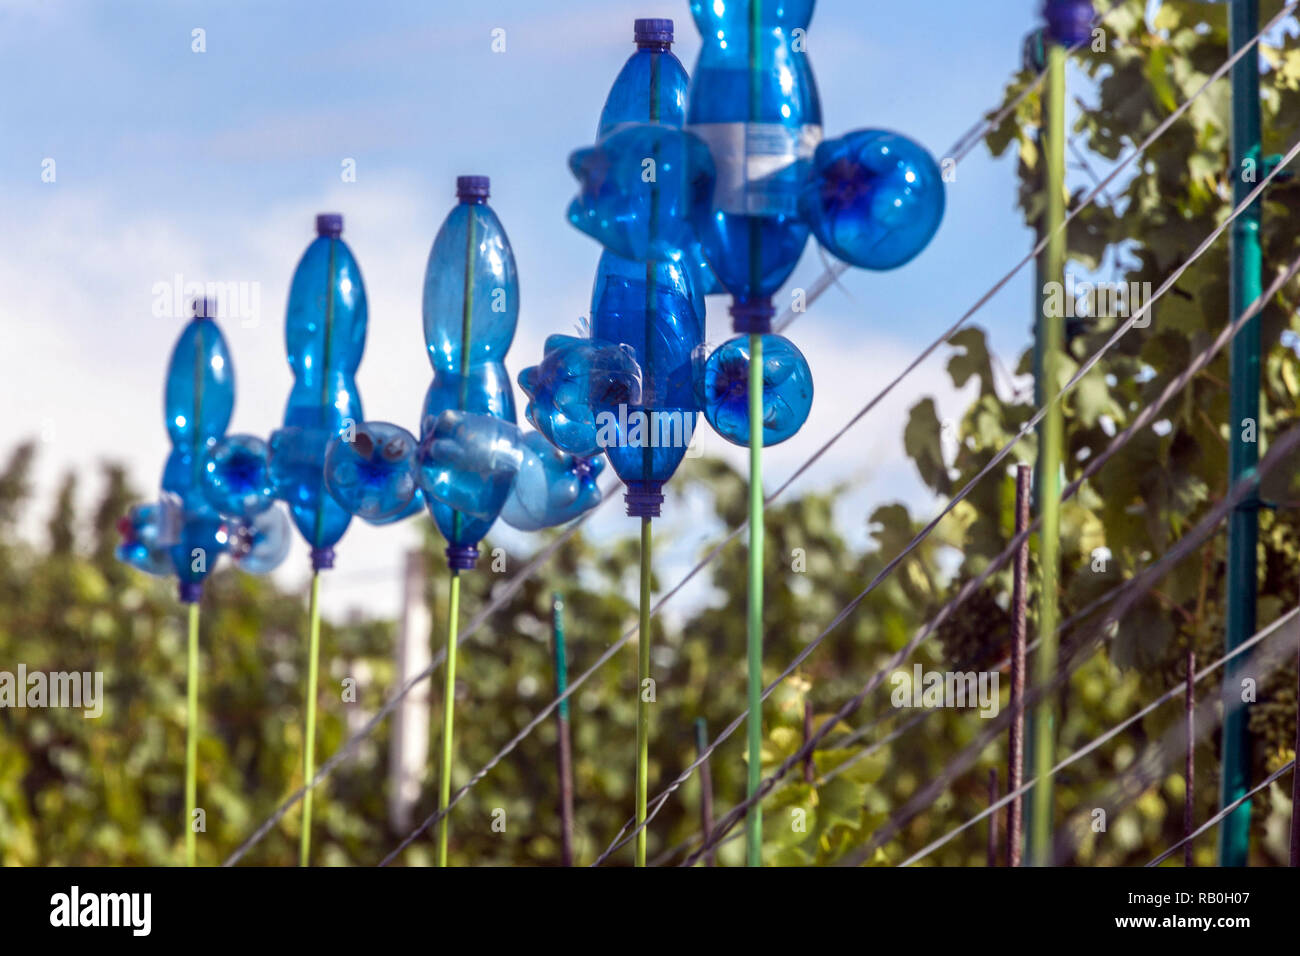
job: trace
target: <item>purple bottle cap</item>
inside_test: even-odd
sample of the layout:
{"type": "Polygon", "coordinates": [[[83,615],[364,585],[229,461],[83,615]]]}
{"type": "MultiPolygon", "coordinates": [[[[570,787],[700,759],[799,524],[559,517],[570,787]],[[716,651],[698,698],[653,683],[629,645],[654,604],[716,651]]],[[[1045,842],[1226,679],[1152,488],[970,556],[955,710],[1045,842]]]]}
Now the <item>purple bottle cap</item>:
{"type": "Polygon", "coordinates": [[[215,319],[218,315],[218,301],[216,296],[196,296],[191,302],[190,307],[191,317],[196,318],[215,319]]]}
{"type": "Polygon", "coordinates": [[[671,46],[674,38],[674,28],[672,19],[658,18],[639,18],[634,21],[634,37],[638,48],[666,50],[671,46]]]}
{"type": "Polygon", "coordinates": [[[463,202],[482,203],[489,197],[490,187],[490,177],[481,175],[464,175],[457,177],[456,186],[458,200],[463,202]]]}
{"type": "Polygon", "coordinates": [[[198,603],[201,597],[202,591],[202,583],[194,581],[180,581],[178,588],[179,599],[182,603],[191,604],[198,603]]]}
{"type": "Polygon", "coordinates": [[[665,497],[662,492],[663,481],[633,481],[626,483],[625,501],[628,517],[660,517],[661,507],[665,497]]]}
{"type": "Polygon", "coordinates": [[[341,214],[335,213],[321,213],[316,216],[316,229],[319,237],[340,238],[343,227],[343,218],[341,214]]]}
{"type": "Polygon", "coordinates": [[[772,319],[776,313],[770,298],[747,300],[734,300],[730,310],[733,320],[733,329],[737,334],[769,334],[772,329],[772,319]]]}
{"type": "Polygon", "coordinates": [[[453,570],[472,570],[476,565],[479,555],[477,547],[470,545],[468,546],[448,546],[445,551],[449,568],[453,570]]]}
{"type": "Polygon", "coordinates": [[[1092,0],[1043,0],[1043,15],[1047,25],[1047,34],[1050,39],[1064,46],[1071,47],[1088,40],[1092,32],[1092,21],[1095,15],[1092,0]]]}
{"type": "Polygon", "coordinates": [[[313,571],[317,571],[334,568],[335,552],[331,546],[327,548],[313,548],[311,552],[311,558],[313,571]]]}

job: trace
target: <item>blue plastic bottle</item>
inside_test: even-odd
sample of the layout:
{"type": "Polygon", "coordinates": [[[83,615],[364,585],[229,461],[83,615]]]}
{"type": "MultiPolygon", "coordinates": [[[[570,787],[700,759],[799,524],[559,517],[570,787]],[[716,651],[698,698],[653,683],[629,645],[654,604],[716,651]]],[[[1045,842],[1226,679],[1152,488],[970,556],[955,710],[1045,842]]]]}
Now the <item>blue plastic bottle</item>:
{"type": "Polygon", "coordinates": [[[444,410],[460,409],[463,403],[463,410],[511,421],[517,420],[513,390],[504,364],[496,360],[470,366],[464,375],[457,371],[435,369],[433,379],[425,397],[420,418],[422,435],[444,410]]]}
{"type": "Polygon", "coordinates": [[[450,409],[441,414],[425,432],[417,457],[420,486],[428,498],[460,515],[491,522],[495,520],[505,503],[523,458],[520,432],[514,424],[491,416],[450,409]]]}
{"type": "Polygon", "coordinates": [[[611,87],[598,124],[596,146],[574,152],[569,164],[584,187],[569,209],[570,222],[621,256],[639,261],[649,258],[674,261],[688,270],[697,313],[704,315],[703,296],[719,290],[717,282],[706,262],[690,224],[690,207],[706,210],[712,173],[706,146],[695,137],[678,135],[685,122],[688,74],[672,52],[673,22],[667,19],[637,19],[634,28],[636,48],[611,87]]]}
{"type": "MultiPolygon", "coordinates": [[[[608,93],[597,129],[597,142],[623,124],[655,122],[678,129],[685,126],[689,78],[685,68],[671,50],[675,32],[672,19],[635,19],[634,26],[635,51],[625,64],[608,93]]],[[[722,291],[696,239],[692,233],[689,243],[672,259],[685,268],[692,283],[692,294],[697,313],[702,321],[705,314],[704,296],[722,291]]]]}
{"type": "Polygon", "coordinates": [[[346,530],[352,516],[326,492],[323,475],[327,445],[344,429],[364,420],[354,377],[362,358],[367,324],[366,294],[357,262],[341,238],[342,216],[333,213],[317,216],[317,237],[308,247],[297,267],[292,282],[286,319],[286,350],[295,381],[284,413],[284,427],[271,436],[270,463],[278,494],[288,503],[293,521],[312,549],[313,569],[333,567],[333,547],[346,530]]]}
{"type": "Polygon", "coordinates": [[[704,42],[691,83],[687,128],[709,144],[716,177],[711,208],[694,214],[695,231],[719,281],[734,298],[732,310],[736,332],[768,333],[774,311],[770,299],[795,267],[808,236],[808,226],[800,218],[798,199],[822,134],[820,102],[806,53],[806,33],[815,0],[693,0],[691,10],[704,42]]]}
{"type": "Polygon", "coordinates": [[[801,196],[801,210],[821,244],[837,257],[860,268],[886,270],[901,266],[919,253],[936,233],[946,204],[940,167],[923,147],[904,136],[882,130],[859,130],[819,144],[814,157],[814,168],[801,196]]]}
{"type": "Polygon", "coordinates": [[[630,517],[658,517],[664,485],[682,461],[692,435],[699,406],[694,387],[694,354],[704,337],[702,323],[694,308],[689,283],[683,270],[673,262],[632,263],[606,252],[598,267],[592,302],[592,339],[630,348],[641,371],[641,401],[634,404],[616,400],[623,396],[614,394],[594,404],[597,440],[627,488],[625,499],[630,517]]]}
{"type": "Polygon", "coordinates": [[[268,461],[269,451],[267,444],[257,436],[238,434],[224,437],[211,447],[206,455],[203,471],[204,489],[208,502],[223,516],[248,520],[274,506],[274,484],[271,478],[268,461]]]}
{"type": "Polygon", "coordinates": [[[117,527],[122,539],[115,551],[116,559],[154,576],[166,576],[174,572],[170,547],[178,535],[179,514],[168,508],[165,501],[134,505],[118,522],[117,527]]]}
{"type": "MultiPolygon", "coordinates": [[[[807,419],[813,399],[813,383],[809,367],[803,355],[787,338],[773,334],[763,335],[763,377],[762,422],[764,446],[776,445],[794,435],[807,419]]],[[[749,337],[741,335],[729,340],[711,354],[706,363],[703,385],[703,401],[705,416],[714,429],[731,443],[748,447],[751,434],[748,410],[750,353],[749,337]]]]}
{"type": "Polygon", "coordinates": [[[602,139],[620,125],[627,123],[657,122],[680,129],[685,124],[689,81],[685,68],[671,51],[673,39],[673,21],[669,19],[637,19],[634,24],[635,52],[627,61],[612,85],[601,113],[597,131],[597,140],[602,139]]]}
{"type": "Polygon", "coordinates": [[[399,520],[421,509],[423,501],[416,477],[414,461],[418,440],[404,428],[387,422],[366,422],[357,426],[354,435],[337,437],[328,444],[325,465],[325,484],[334,500],[351,513],[373,524],[384,524],[399,520]]]}
{"type": "Polygon", "coordinates": [[[575,151],[570,158],[570,168],[580,184],[580,191],[569,207],[568,219],[574,227],[598,240],[608,250],[628,259],[682,260],[695,241],[694,221],[709,214],[714,169],[707,145],[698,137],[658,123],[622,125],[594,146],[575,151]]]}
{"type": "MultiPolygon", "coordinates": [[[[436,472],[447,467],[447,463],[430,460],[432,434],[444,412],[467,412],[489,416],[514,426],[516,414],[510,380],[502,361],[514,335],[519,305],[519,289],[513,253],[502,224],[487,203],[491,184],[486,176],[464,176],[457,178],[457,204],[445,220],[433,244],[426,268],[423,306],[424,334],[435,376],[422,408],[421,441],[415,465],[423,475],[427,466],[436,472]]],[[[431,493],[455,489],[459,495],[481,478],[475,472],[448,474],[445,481],[422,482],[427,507],[448,544],[446,552],[450,568],[461,570],[474,568],[478,555],[477,545],[494,522],[500,507],[476,516],[461,512],[431,493]]]]}
{"type": "Polygon", "coordinates": [[[237,567],[248,573],[263,574],[272,570],[282,562],[289,552],[292,532],[290,523],[283,510],[277,506],[258,513],[248,520],[235,522],[231,533],[230,552],[237,567]]]}
{"type": "MultiPolygon", "coordinates": [[[[689,78],[685,68],[671,50],[675,32],[672,19],[637,19],[634,23],[635,52],[625,64],[608,93],[597,129],[597,141],[601,140],[621,124],[656,122],[679,129],[685,126],[689,78]]],[[[690,241],[675,260],[686,269],[693,286],[692,292],[697,313],[703,319],[705,312],[703,297],[722,290],[704,256],[697,239],[692,234],[690,241]]]]}
{"type": "Polygon", "coordinates": [[[642,374],[631,346],[557,334],[547,337],[541,364],[523,369],[517,381],[529,398],[525,416],[556,449],[583,458],[598,456],[602,450],[597,440],[596,416],[598,408],[641,403],[642,374]]]}
{"type": "Polygon", "coordinates": [[[447,217],[434,240],[426,265],[422,307],[425,340],[434,370],[458,372],[487,361],[502,361],[513,339],[516,328],[519,305],[518,281],[514,256],[504,229],[488,203],[489,177],[467,176],[458,178],[458,203],[447,217]]]}
{"type": "Polygon", "coordinates": [[[201,299],[194,305],[194,316],[180,335],[170,359],[164,394],[164,414],[172,448],[164,469],[161,488],[176,497],[180,516],[176,539],[169,549],[173,567],[180,582],[180,600],[191,604],[199,599],[202,583],[227,545],[223,519],[209,503],[204,492],[204,465],[209,450],[224,434],[232,413],[234,400],[234,374],[227,344],[216,322],[207,316],[216,315],[216,304],[201,299]]]}
{"type": "Polygon", "coordinates": [[[501,519],[518,530],[533,531],[569,522],[594,507],[602,499],[597,480],[604,466],[604,459],[575,456],[559,450],[552,445],[541,432],[529,431],[520,444],[522,457],[508,498],[501,512],[501,519]]]}

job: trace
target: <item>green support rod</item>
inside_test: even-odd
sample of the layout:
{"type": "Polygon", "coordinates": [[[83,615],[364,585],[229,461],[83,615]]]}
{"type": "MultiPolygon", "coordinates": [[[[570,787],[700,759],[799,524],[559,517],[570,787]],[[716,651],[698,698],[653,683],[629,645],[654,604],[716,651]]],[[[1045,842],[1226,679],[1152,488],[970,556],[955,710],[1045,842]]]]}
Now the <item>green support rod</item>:
{"type": "MultiPolygon", "coordinates": [[[[1049,685],[1056,671],[1058,656],[1057,636],[1058,604],[1060,480],[1064,417],[1059,403],[1053,401],[1038,429],[1038,510],[1042,523],[1039,543],[1040,583],[1039,606],[1040,647],[1036,659],[1036,686],[1049,685]]],[[[1047,49],[1045,164],[1046,228],[1049,238],[1043,275],[1046,282],[1063,284],[1066,252],[1065,215],[1065,47],[1053,41],[1047,49]]],[[[1046,289],[1037,316],[1036,352],[1038,392],[1051,397],[1059,387],[1059,358],[1062,352],[1064,316],[1048,315],[1046,289]]],[[[1049,865],[1053,824],[1053,798],[1050,780],[1042,780],[1031,790],[1029,832],[1031,865],[1049,865]]],[[[1053,695],[1044,695],[1034,710],[1032,751],[1035,775],[1052,765],[1055,735],[1053,695]]]]}
{"type": "MultiPolygon", "coordinates": [[[[457,656],[460,580],[459,571],[453,568],[450,573],[450,584],[448,622],[448,637],[445,672],[441,758],[439,781],[439,811],[445,811],[450,801],[450,792],[453,746],[456,660],[457,656]]],[[[438,825],[437,866],[447,867],[449,816],[444,813],[438,825]]]]}
{"type": "Polygon", "coordinates": [[[309,606],[309,651],[304,750],[304,786],[308,787],[303,799],[303,812],[300,839],[300,866],[309,866],[313,800],[314,790],[309,786],[315,774],[314,752],[319,661],[320,625],[319,592],[320,572],[313,572],[309,606]]]}
{"type": "MultiPolygon", "coordinates": [[[[762,475],[762,365],[762,335],[751,333],[749,338],[750,356],[748,385],[750,446],[747,641],[747,798],[753,798],[761,782],[762,715],[762,639],[763,581],[762,569],[764,546],[762,475]]],[[[748,42],[748,67],[750,82],[749,115],[752,123],[761,121],[763,72],[762,57],[762,0],[751,0],[748,42]]],[[[762,801],[753,801],[746,817],[746,866],[762,866],[762,801]]],[[[751,286],[760,287],[762,274],[762,238],[759,220],[752,216],[749,223],[749,269],[751,286]]]]}
{"type": "MultiPolygon", "coordinates": [[[[646,695],[647,683],[650,679],[652,546],[651,516],[643,515],[641,521],[638,645],[637,715],[636,817],[635,866],[643,868],[646,864],[648,835],[645,827],[648,787],[648,751],[650,711],[646,695]]],[[[648,260],[645,264],[645,356],[647,368],[654,368],[654,353],[657,285],[655,263],[648,260]]],[[[659,120],[658,78],[659,57],[651,56],[649,96],[649,113],[652,123],[659,120]]],[[[658,227],[658,186],[652,182],[650,189],[649,226],[651,234],[656,234],[658,227]]],[[[653,449],[650,443],[643,445],[643,468],[646,475],[653,474],[653,449]]],[[[658,162],[657,148],[653,158],[658,162]]]]}
{"type": "Polygon", "coordinates": [[[647,832],[644,825],[647,813],[648,753],[650,709],[646,694],[650,671],[651,624],[650,619],[652,534],[650,516],[643,516],[641,522],[640,592],[638,642],[637,721],[636,815],[635,866],[642,867],[646,866],[647,832]]]}
{"type": "MultiPolygon", "coordinates": [[[[760,334],[751,334],[748,390],[750,431],[750,456],[747,648],[748,664],[747,682],[748,698],[747,741],[747,796],[752,798],[761,783],[762,724],[763,588],[764,525],[762,471],[763,434],[762,430],[763,340],[760,334]]],[[[754,867],[762,865],[762,802],[755,801],[749,809],[746,824],[747,865],[754,867]]]]}
{"type": "Polygon", "coordinates": [[[197,772],[199,648],[199,605],[196,601],[189,604],[188,613],[187,694],[186,767],[185,791],[186,807],[185,834],[185,851],[186,867],[196,866],[196,834],[194,828],[194,812],[196,808],[197,772]]]}
{"type": "MultiPolygon", "coordinates": [[[[1229,482],[1236,482],[1255,469],[1258,459],[1258,438],[1261,340],[1258,316],[1247,322],[1230,344],[1230,413],[1229,482]],[[1245,441],[1248,421],[1255,424],[1245,441]]],[[[1254,499],[1242,501],[1229,516],[1227,551],[1227,595],[1225,649],[1229,654],[1256,631],[1258,517],[1254,499]]],[[[1246,54],[1232,67],[1232,171],[1234,204],[1241,204],[1262,174],[1258,56],[1246,54]]],[[[1242,654],[1227,664],[1223,680],[1224,708],[1221,769],[1221,807],[1237,801],[1247,792],[1250,783],[1251,751],[1247,715],[1240,699],[1240,671],[1249,665],[1242,654]]],[[[1261,293],[1260,204],[1257,199],[1234,223],[1231,230],[1230,322],[1236,320],[1261,293]]],[[[1250,802],[1245,802],[1222,821],[1217,831],[1220,866],[1243,866],[1248,863],[1250,802]]],[[[1229,30],[1230,48],[1235,53],[1254,38],[1258,30],[1258,0],[1231,0],[1229,30]]]]}
{"type": "MultiPolygon", "coordinates": [[[[557,771],[560,801],[561,853],[561,866],[573,867],[573,800],[572,747],[569,720],[569,702],[567,698],[560,702],[556,712],[557,724],[557,771]]],[[[552,629],[555,678],[555,690],[557,697],[563,696],[567,689],[567,657],[563,615],[564,609],[563,599],[559,591],[552,595],[552,629]]]]}

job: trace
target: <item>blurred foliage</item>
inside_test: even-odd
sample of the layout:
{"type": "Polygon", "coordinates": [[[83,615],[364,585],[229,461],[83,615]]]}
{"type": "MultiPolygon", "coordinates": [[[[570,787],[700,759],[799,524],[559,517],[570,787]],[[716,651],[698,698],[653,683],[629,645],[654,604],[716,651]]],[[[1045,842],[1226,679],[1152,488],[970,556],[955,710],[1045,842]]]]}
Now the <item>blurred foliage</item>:
{"type": "MultiPolygon", "coordinates": [[[[32,499],[29,481],[35,446],[23,445],[0,471],[0,669],[103,671],[105,708],[97,720],[71,709],[0,709],[0,851],[6,864],[170,864],[181,859],[185,701],[184,615],[170,580],[148,578],[114,561],[115,520],[136,496],[117,466],[104,468],[103,496],[87,517],[77,513],[70,479],[58,491],[44,542],[23,542],[13,527],[32,499]]],[[[208,831],[199,840],[200,862],[217,864],[299,784],[305,653],[305,597],[223,567],[211,577],[202,602],[199,791],[208,831]]],[[[635,620],[637,544],[633,537],[595,545],[579,533],[463,645],[458,668],[456,785],[478,769],[551,698],[550,605],[553,591],[564,593],[571,675],[578,676],[635,620]]],[[[706,716],[715,731],[744,708],[744,620],[721,600],[684,618],[656,619],[653,656],[656,684],[651,779],[664,785],[694,759],[693,721],[706,716]]],[[[769,511],[768,656],[772,670],[792,658],[884,563],[879,553],[855,554],[840,538],[829,495],[808,495],[769,511]]],[[[452,855],[459,864],[555,863],[559,849],[554,720],[544,723],[454,809],[452,855]],[[505,833],[492,829],[504,810],[505,833]]],[[[572,700],[578,859],[588,862],[612,839],[632,806],[636,647],[631,643],[578,690],[572,700]]],[[[829,650],[772,697],[764,761],[768,769],[799,745],[804,698],[809,692],[828,712],[866,669],[900,646],[916,623],[916,602],[935,598],[928,547],[872,595],[829,650]]],[[[862,841],[890,801],[881,789],[887,748],[828,779],[786,788],[773,803],[767,831],[774,862],[831,861],[862,841]],[[808,805],[802,825],[782,825],[784,810],[808,805]]],[[[393,623],[356,619],[323,625],[318,755],[324,760],[376,710],[394,685],[393,623]],[[344,703],[343,680],[357,682],[357,703],[344,703]]],[[[316,803],[314,854],[324,864],[374,864],[399,841],[386,822],[388,721],[326,783],[316,803]]],[[[747,492],[741,476],[718,462],[697,459],[683,467],[682,484],[710,490],[707,503],[727,526],[743,520],[747,492]]],[[[698,830],[698,779],[692,778],[652,827],[652,854],[698,830]]],[[[507,554],[495,574],[489,541],[479,571],[463,576],[462,621],[468,621],[527,557],[507,554]]],[[[734,734],[711,762],[719,815],[744,792],[743,734],[734,734]]],[[[249,864],[294,864],[300,818],[295,808],[245,858],[249,864]]],[[[724,551],[709,573],[722,595],[735,593],[746,572],[744,548],[737,543],[724,551]]],[[[436,649],[445,639],[446,575],[435,571],[428,580],[436,649]]],[[[901,508],[878,512],[878,537],[895,543],[914,533],[901,508]]],[[[856,751],[832,746],[814,755],[824,775],[856,751]]],[[[404,863],[430,863],[432,842],[425,837],[404,853],[404,863]]],[[[415,819],[433,812],[435,783],[432,762],[415,819]]],[[[442,681],[433,681],[430,741],[438,740],[442,681]]],[[[426,564],[440,571],[442,544],[428,535],[426,564]]],[[[734,840],[718,851],[722,863],[736,863],[741,845],[734,840]]]]}

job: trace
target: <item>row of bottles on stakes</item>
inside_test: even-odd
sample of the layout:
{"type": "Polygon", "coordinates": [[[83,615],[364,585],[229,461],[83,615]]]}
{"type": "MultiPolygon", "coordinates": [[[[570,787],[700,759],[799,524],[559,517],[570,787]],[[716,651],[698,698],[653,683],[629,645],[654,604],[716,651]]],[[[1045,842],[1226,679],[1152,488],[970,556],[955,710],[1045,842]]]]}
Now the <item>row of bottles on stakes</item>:
{"type": "Polygon", "coordinates": [[[520,431],[504,357],[515,333],[519,304],[514,258],[501,223],[487,203],[488,178],[468,175],[457,180],[458,203],[444,222],[430,252],[423,290],[423,331],[433,375],[415,434],[393,423],[365,421],[355,381],[368,326],[365,291],[357,261],[341,236],[343,217],[326,213],[294,274],[286,323],[286,349],[294,380],[282,426],[269,437],[227,434],[235,380],[212,301],[202,300],[174,348],[164,408],[174,449],[164,473],[162,499],[132,511],[121,556],[144,571],[176,573],[191,600],[218,554],[229,553],[248,571],[267,571],[283,558],[286,529],[273,504],[283,500],[318,569],[328,567],[352,516],[383,525],[428,509],[448,542],[449,563],[472,568],[476,545],[498,517],[524,531],[570,521],[595,505],[602,452],[627,486],[630,513],[656,512],[664,484],[679,464],[700,411],[724,439],[748,444],[746,332],[764,334],[764,444],[772,445],[798,432],[812,404],[812,375],[794,343],[770,332],[773,295],[793,269],[811,230],[832,254],[863,268],[891,269],[915,257],[936,229],[944,205],[940,171],[925,151],[899,135],[871,129],[820,142],[820,105],[806,58],[790,41],[811,16],[812,2],[764,5],[759,51],[748,50],[749,23],[735,23],[744,3],[693,5],[705,42],[693,85],[671,50],[671,20],[637,21],[637,49],[610,90],[593,145],[570,158],[582,190],[570,206],[569,221],[604,244],[593,291],[589,337],[551,335],[540,363],[519,375],[535,434],[520,431]],[[704,355],[705,294],[728,292],[737,337],[704,355]],[[771,83],[749,83],[751,53],[775,65],[759,73],[771,83]]]}
{"type": "Polygon", "coordinates": [[[474,175],[457,180],[459,202],[442,226],[431,250],[424,286],[424,338],[434,375],[418,417],[420,438],[395,423],[365,421],[355,379],[363,354],[368,320],[366,294],[357,260],[342,238],[342,216],[327,213],[317,217],[317,238],[308,246],[293,275],[285,327],[286,352],[294,379],[281,426],[266,440],[252,434],[226,434],[234,404],[234,372],[214,300],[198,299],[169,362],[164,399],[165,422],[174,448],[165,466],[160,501],[134,507],[123,523],[119,558],[151,574],[176,574],[184,601],[195,600],[218,555],[229,554],[242,570],[263,574],[277,566],[289,552],[290,521],[309,546],[315,570],[332,567],[335,548],[354,516],[382,526],[428,509],[448,542],[448,562],[472,568],[476,545],[498,516],[519,530],[532,531],[574,519],[598,502],[601,461],[580,460],[517,428],[514,401],[503,359],[515,332],[519,298],[514,259],[505,231],[487,203],[488,178],[474,175]],[[460,305],[468,268],[479,295],[472,300],[469,313],[460,305]],[[474,328],[471,344],[461,347],[467,321],[474,328]]]}
{"type": "MultiPolygon", "coordinates": [[[[499,517],[520,530],[534,531],[574,519],[598,504],[601,462],[558,451],[537,432],[521,433],[504,358],[515,333],[520,298],[514,258],[505,230],[488,204],[489,181],[480,175],[457,179],[457,204],[444,222],[430,252],[423,290],[423,333],[434,376],[418,416],[419,437],[393,422],[365,421],[355,377],[362,361],[368,321],[365,288],[357,261],[342,237],[341,215],[318,215],[316,233],[293,273],[285,325],[285,345],[293,380],[281,425],[266,440],[251,434],[226,435],[234,404],[234,373],[227,344],[216,322],[216,302],[200,300],[174,348],[164,392],[164,412],[172,445],[158,502],[134,506],[122,520],[118,558],[147,573],[178,577],[180,599],[190,607],[186,791],[186,860],[193,866],[197,739],[198,607],[204,580],[225,553],[244,571],[263,573],[278,567],[290,551],[291,522],[309,546],[312,566],[303,779],[313,781],[320,626],[319,583],[353,517],[384,526],[427,509],[446,539],[451,588],[441,805],[446,805],[451,761],[451,718],[460,571],[475,567],[478,543],[499,517]]],[[[309,788],[303,798],[300,863],[310,863],[312,795],[309,788]]],[[[446,863],[445,824],[438,861],[446,863]]]]}
{"type": "MultiPolygon", "coordinates": [[[[168,376],[165,409],[172,445],[159,502],[134,508],[123,523],[122,559],[145,571],[177,575],[182,601],[195,602],[217,556],[228,552],[245,571],[270,571],[289,551],[289,519],[310,547],[314,572],[328,568],[353,516],[383,526],[427,510],[445,539],[451,589],[441,808],[446,807],[451,745],[451,699],[460,572],[475,567],[479,543],[498,519],[528,532],[575,520],[600,502],[598,479],[606,458],[625,487],[627,514],[642,519],[642,632],[648,631],[649,521],[660,514],[665,487],[683,459],[700,413],[725,440],[757,449],[788,439],[805,424],[814,398],[811,370],[795,344],[772,331],[773,297],[793,272],[810,235],[845,263],[873,270],[894,269],[918,255],[936,231],[944,209],[943,178],[928,152],[904,136],[873,128],[823,140],[821,108],[805,45],[814,0],[694,0],[691,10],[703,42],[693,80],[672,52],[672,20],[636,20],[635,49],[608,93],[593,143],[569,157],[580,190],[567,211],[569,222],[601,243],[586,335],[550,335],[540,361],[519,374],[533,431],[520,429],[505,357],[515,335],[520,303],[515,258],[482,176],[459,177],[456,203],[432,242],[423,285],[423,338],[433,375],[414,428],[364,418],[356,383],[369,318],[360,267],[342,237],[342,216],[324,213],[292,279],[284,339],[294,380],[281,426],[268,437],[226,434],[235,395],[229,351],[205,301],[177,343],[168,376]],[[705,346],[706,295],[729,294],[735,335],[710,353],[705,346]],[[751,383],[762,383],[758,404],[750,402],[751,383]]],[[[638,712],[638,823],[644,817],[646,712],[638,712]]],[[[315,687],[316,576],[312,578],[312,683],[315,687]]],[[[439,862],[447,858],[444,820],[439,862]]]]}

